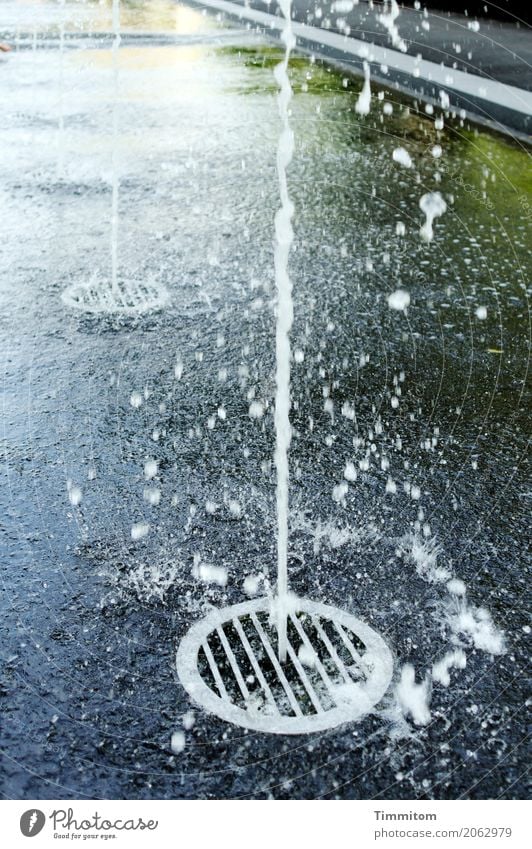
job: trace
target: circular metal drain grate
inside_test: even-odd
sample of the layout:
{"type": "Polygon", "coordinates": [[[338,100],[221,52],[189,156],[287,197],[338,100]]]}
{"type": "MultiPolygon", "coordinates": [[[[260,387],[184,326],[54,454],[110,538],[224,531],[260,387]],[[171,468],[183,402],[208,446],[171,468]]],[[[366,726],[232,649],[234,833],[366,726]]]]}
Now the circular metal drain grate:
{"type": "Polygon", "coordinates": [[[289,613],[287,623],[288,651],[287,662],[281,666],[277,657],[277,630],[270,620],[270,599],[262,598],[211,612],[189,630],[179,646],[176,661],[179,678],[190,696],[206,710],[225,720],[249,729],[280,734],[310,733],[334,727],[367,714],[386,692],[392,676],[393,663],[390,651],[381,637],[361,620],[333,607],[304,599],[297,599],[297,613],[289,613]]]}
{"type": "Polygon", "coordinates": [[[169,301],[169,295],[165,287],[160,284],[149,282],[124,281],[119,284],[119,291],[117,295],[110,283],[101,279],[92,281],[73,284],[62,293],[62,300],[68,307],[95,314],[109,314],[138,315],[161,309],[169,301]]]}

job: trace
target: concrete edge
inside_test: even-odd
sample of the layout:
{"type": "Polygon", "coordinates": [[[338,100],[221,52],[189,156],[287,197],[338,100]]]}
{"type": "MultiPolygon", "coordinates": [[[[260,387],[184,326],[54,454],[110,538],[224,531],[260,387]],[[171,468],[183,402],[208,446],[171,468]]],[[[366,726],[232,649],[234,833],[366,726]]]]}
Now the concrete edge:
{"type": "MultiPolygon", "coordinates": [[[[442,111],[452,111],[474,123],[503,134],[528,145],[532,145],[530,130],[532,126],[532,93],[503,83],[448,68],[426,60],[421,60],[388,47],[383,47],[294,21],[293,28],[297,41],[297,50],[306,54],[311,54],[336,67],[358,76],[363,76],[363,60],[367,60],[370,66],[372,79],[379,85],[394,89],[408,96],[442,107],[440,92],[446,92],[450,105],[442,111]],[[385,64],[388,70],[385,75],[380,68],[385,64]]],[[[221,13],[229,18],[254,25],[254,29],[277,40],[284,25],[284,20],[280,17],[226,0],[186,0],[208,11],[221,13]]]]}

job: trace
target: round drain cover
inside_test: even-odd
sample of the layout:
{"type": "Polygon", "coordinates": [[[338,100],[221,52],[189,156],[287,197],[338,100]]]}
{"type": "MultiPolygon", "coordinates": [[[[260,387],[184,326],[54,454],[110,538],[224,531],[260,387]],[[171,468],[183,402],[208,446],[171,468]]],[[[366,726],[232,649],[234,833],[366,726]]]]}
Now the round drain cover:
{"type": "Polygon", "coordinates": [[[137,315],[161,309],[169,300],[169,295],[165,287],[160,284],[152,282],[121,281],[116,291],[109,281],[96,279],[88,282],[77,283],[67,288],[61,295],[64,304],[71,308],[95,314],[110,314],[137,315]]]}
{"type": "Polygon", "coordinates": [[[277,655],[277,632],[270,615],[271,601],[265,597],[229,607],[211,611],[204,619],[193,625],[180,644],[176,657],[177,671],[182,684],[192,698],[207,711],[229,722],[253,730],[279,734],[295,734],[316,732],[358,719],[369,712],[380,700],[388,688],[393,672],[392,654],[381,636],[362,621],[336,608],[306,599],[297,599],[295,612],[289,613],[287,623],[288,651],[286,663],[280,665],[277,655]]]}

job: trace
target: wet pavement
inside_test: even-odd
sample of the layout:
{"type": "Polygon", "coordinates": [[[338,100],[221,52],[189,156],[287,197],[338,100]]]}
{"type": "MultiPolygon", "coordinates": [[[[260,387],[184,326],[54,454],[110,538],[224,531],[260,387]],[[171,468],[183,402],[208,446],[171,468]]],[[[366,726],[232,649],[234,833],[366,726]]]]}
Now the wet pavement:
{"type": "Polygon", "coordinates": [[[531,190],[526,149],[452,121],[438,131],[432,117],[390,92],[373,90],[372,113],[363,119],[354,110],[361,84],[298,56],[292,60],[296,154],[288,177],[297,212],[291,265],[295,302],[293,394],[291,581],[294,591],[360,615],[384,636],[394,653],[397,680],[403,663],[413,663],[420,681],[448,648],[460,644],[468,656],[466,669],[452,670],[450,687],[433,684],[428,725],[398,720],[392,691],[377,711],[357,724],[306,737],[286,738],[247,733],[194,709],[177,680],[173,659],[181,636],[211,606],[241,601],[247,574],[275,577],[273,436],[274,348],[273,216],[278,202],[275,163],[278,124],[272,68],[280,56],[276,46],[180,5],[158,2],[144,9],[124,3],[119,106],[119,262],[123,276],[162,281],[172,296],[166,311],[137,319],[93,318],[65,310],[60,297],[67,284],[109,274],[113,87],[109,7],[68,4],[64,56],[59,56],[57,6],[6,3],[17,49],[0,61],[0,83],[7,91],[0,165],[3,218],[1,242],[2,433],[2,794],[12,798],[521,798],[525,789],[527,521],[526,491],[531,190]],[[455,612],[445,586],[427,566],[437,557],[437,564],[465,582],[471,609],[486,608],[506,642],[497,655],[449,625],[455,612]],[[449,203],[429,245],[420,238],[420,196],[437,188],[449,203]],[[194,559],[227,568],[227,587],[202,583],[193,576],[194,559]],[[387,296],[400,287],[412,296],[407,315],[388,309],[387,296]],[[349,461],[359,475],[342,500],[332,497],[349,461]],[[173,754],[169,741],[185,717],[185,749],[173,754]],[[403,169],[391,156],[397,146],[407,147],[415,167],[403,169]],[[149,524],[147,536],[133,541],[132,526],[149,524]],[[263,403],[264,417],[249,417],[252,401],[263,403]],[[156,459],[157,475],[147,481],[145,463],[156,459]]]}
{"type": "MultiPolygon", "coordinates": [[[[530,62],[532,42],[528,25],[517,19],[510,23],[490,20],[487,6],[478,21],[471,11],[456,15],[435,11],[429,13],[425,8],[403,9],[396,5],[392,15],[382,13],[386,5],[343,0],[313,5],[304,0],[295,0],[292,8],[293,28],[298,50],[353,75],[364,76],[366,63],[372,79],[379,84],[439,108],[443,97],[454,116],[460,115],[490,129],[530,143],[530,124],[532,109],[530,62]]],[[[279,4],[255,0],[248,2],[225,0],[194,0],[195,5],[216,16],[218,20],[244,23],[254,32],[280,39],[284,18],[279,4]]]]}
{"type": "MultiPolygon", "coordinates": [[[[496,80],[530,91],[532,87],[532,40],[529,27],[516,17],[513,22],[492,19],[489,8],[481,9],[478,15],[471,12],[467,15],[434,9],[428,10],[425,4],[419,4],[419,9],[399,6],[401,11],[395,21],[399,37],[404,40],[407,52],[450,68],[472,73],[491,80],[496,80]]],[[[378,17],[383,11],[383,3],[353,2],[349,0],[329,0],[315,4],[305,0],[293,0],[293,19],[308,24],[382,46],[391,46],[390,34],[378,17]]],[[[246,5],[280,15],[278,3],[267,3],[262,0],[252,0],[246,5]]]]}

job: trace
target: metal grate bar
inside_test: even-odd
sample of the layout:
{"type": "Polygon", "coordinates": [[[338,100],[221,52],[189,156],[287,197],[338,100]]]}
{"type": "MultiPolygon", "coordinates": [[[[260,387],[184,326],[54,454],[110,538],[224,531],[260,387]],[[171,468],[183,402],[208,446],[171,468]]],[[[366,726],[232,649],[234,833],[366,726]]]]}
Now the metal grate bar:
{"type": "Polygon", "coordinates": [[[287,640],[287,645],[288,655],[293,663],[315,709],[318,714],[323,713],[324,710],[314,689],[289,640],[287,640]]]}
{"type": "Polygon", "coordinates": [[[219,636],[233,672],[245,701],[249,700],[250,694],[243,677],[233,652],[225,634],[222,624],[216,628],[216,631],[219,636]]]}
{"type": "Polygon", "coordinates": [[[270,688],[263,674],[259,664],[239,619],[235,617],[232,621],[235,628],[239,636],[256,675],[268,701],[278,714],[280,713],[270,688]]]}
{"type": "Polygon", "coordinates": [[[315,666],[330,694],[334,702],[337,703],[334,693],[335,687],[319,658],[317,653],[303,627],[296,616],[290,615],[290,618],[294,625],[305,646],[314,654],[315,666]]]}
{"type": "Polygon", "coordinates": [[[352,679],[337,652],[326,633],[322,627],[317,617],[312,617],[312,622],[320,638],[326,647],[331,657],[335,663],[341,675],[344,679],[345,683],[351,683],[352,679]]]}
{"type": "Polygon", "coordinates": [[[359,665],[364,674],[368,676],[370,673],[368,668],[357,651],[352,644],[341,625],[337,621],[333,620],[334,626],[348,651],[351,655],[355,663],[359,665]]]}
{"type": "Polygon", "coordinates": [[[230,701],[228,694],[220,674],[219,670],[207,641],[206,641],[201,645],[206,656],[210,670],[214,678],[219,691],[220,697],[230,701]]]}
{"type": "Polygon", "coordinates": [[[255,613],[251,612],[250,617],[259,635],[270,660],[284,689],[290,704],[293,710],[297,716],[303,716],[302,712],[292,689],[284,673],[270,642],[261,625],[255,613]]]}

